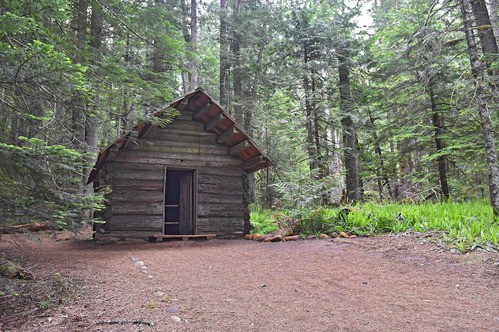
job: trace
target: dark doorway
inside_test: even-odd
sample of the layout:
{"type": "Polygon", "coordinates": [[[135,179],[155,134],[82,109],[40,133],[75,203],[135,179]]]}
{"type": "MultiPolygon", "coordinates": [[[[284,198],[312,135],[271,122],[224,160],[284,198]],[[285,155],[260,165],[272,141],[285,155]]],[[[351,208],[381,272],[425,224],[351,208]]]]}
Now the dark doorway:
{"type": "Polygon", "coordinates": [[[195,234],[195,196],[194,192],[195,184],[195,172],[183,170],[166,170],[165,187],[164,227],[164,234],[179,235],[190,235],[195,234]]]}

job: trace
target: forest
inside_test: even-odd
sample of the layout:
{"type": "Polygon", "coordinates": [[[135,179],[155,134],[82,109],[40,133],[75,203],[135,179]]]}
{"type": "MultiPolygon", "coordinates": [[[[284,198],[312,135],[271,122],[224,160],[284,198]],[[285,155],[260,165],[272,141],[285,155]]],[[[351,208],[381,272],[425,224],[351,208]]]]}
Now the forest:
{"type": "Polygon", "coordinates": [[[471,201],[470,213],[486,209],[479,232],[489,228],[489,243],[499,244],[499,227],[495,218],[499,213],[499,173],[495,135],[498,127],[499,85],[499,4],[493,0],[337,0],[333,1],[225,0],[0,0],[0,222],[8,225],[47,221],[66,228],[89,221],[88,211],[102,206],[102,196],[85,184],[97,153],[138,121],[153,121],[151,114],[173,99],[202,86],[246,129],[276,166],[256,173],[252,179],[252,199],[256,211],[369,204],[458,204],[471,201]]]}

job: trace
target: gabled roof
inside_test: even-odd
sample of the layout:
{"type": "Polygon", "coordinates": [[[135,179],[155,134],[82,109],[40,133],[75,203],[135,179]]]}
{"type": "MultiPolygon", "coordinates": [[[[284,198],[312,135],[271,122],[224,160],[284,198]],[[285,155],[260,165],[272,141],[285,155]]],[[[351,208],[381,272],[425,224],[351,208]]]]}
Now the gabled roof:
{"type": "MultiPolygon", "coordinates": [[[[180,112],[188,110],[194,112],[192,118],[193,120],[204,124],[204,130],[216,133],[216,142],[227,146],[229,154],[237,156],[243,161],[242,168],[249,173],[272,166],[273,162],[260,151],[253,140],[219,104],[200,88],[173,101],[154,113],[154,116],[159,117],[170,107],[177,108],[180,112]]],[[[106,148],[100,151],[96,163],[89,176],[87,183],[93,182],[97,177],[99,171],[113,152],[118,152],[122,149],[132,146],[134,141],[143,137],[147,136],[148,132],[156,126],[147,122],[143,122],[138,124],[126,132],[106,148]]]]}

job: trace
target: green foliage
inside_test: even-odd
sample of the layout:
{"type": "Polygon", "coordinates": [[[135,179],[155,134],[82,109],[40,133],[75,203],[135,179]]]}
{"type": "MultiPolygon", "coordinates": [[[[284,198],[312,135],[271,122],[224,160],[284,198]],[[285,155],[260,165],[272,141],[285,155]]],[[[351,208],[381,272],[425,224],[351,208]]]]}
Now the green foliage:
{"type": "Polygon", "coordinates": [[[276,222],[276,220],[272,214],[271,210],[262,209],[262,208],[258,206],[254,206],[251,210],[250,218],[250,222],[252,227],[252,232],[256,234],[267,234],[275,231],[279,229],[279,227],[276,222]]]}
{"type": "Polygon", "coordinates": [[[320,207],[316,209],[307,209],[296,212],[298,213],[295,216],[296,220],[294,223],[294,232],[301,234],[305,236],[312,235],[318,235],[322,233],[329,233],[338,217],[338,210],[320,207]]]}
{"type": "Polygon", "coordinates": [[[462,203],[450,202],[435,204],[380,204],[368,203],[354,207],[305,209],[279,212],[275,212],[257,207],[252,208],[252,226],[259,227],[255,231],[263,234],[268,233],[264,230],[273,231],[284,225],[280,222],[282,214],[288,216],[286,227],[292,226],[295,232],[304,235],[317,235],[321,233],[344,232],[361,236],[368,236],[389,233],[414,232],[437,232],[442,234],[442,238],[449,246],[463,251],[472,250],[478,247],[499,249],[499,220],[493,216],[492,208],[484,201],[472,201],[462,203]]]}
{"type": "Polygon", "coordinates": [[[3,223],[12,224],[45,221],[51,221],[55,227],[72,227],[75,223],[80,224],[86,220],[80,211],[87,209],[99,209],[103,199],[101,195],[88,195],[80,193],[75,189],[74,184],[79,182],[82,176],[77,171],[82,168],[81,161],[81,154],[74,150],[60,145],[51,145],[40,139],[20,137],[21,147],[7,144],[0,144],[0,203],[3,207],[0,211],[0,218],[3,223]]]}

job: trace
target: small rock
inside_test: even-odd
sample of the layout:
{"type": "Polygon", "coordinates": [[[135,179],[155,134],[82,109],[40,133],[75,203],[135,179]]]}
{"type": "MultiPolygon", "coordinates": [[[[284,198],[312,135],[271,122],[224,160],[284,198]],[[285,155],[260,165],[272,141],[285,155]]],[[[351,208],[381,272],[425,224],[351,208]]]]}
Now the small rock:
{"type": "Polygon", "coordinates": [[[341,232],[339,235],[339,237],[345,238],[349,238],[349,235],[345,232],[341,232]]]}
{"type": "Polygon", "coordinates": [[[173,314],[176,313],[180,312],[179,311],[179,307],[175,306],[170,306],[166,308],[166,311],[173,314]]]}
{"type": "Polygon", "coordinates": [[[317,239],[317,236],[315,235],[310,235],[306,237],[308,238],[306,239],[310,239],[308,240],[313,239],[317,239]]]}
{"type": "Polygon", "coordinates": [[[292,236],[287,236],[283,238],[283,240],[288,241],[295,241],[300,239],[302,237],[299,235],[294,235],[292,236]]]}
{"type": "Polygon", "coordinates": [[[271,238],[271,242],[278,242],[283,241],[283,239],[282,235],[277,235],[271,238]]]}
{"type": "Polygon", "coordinates": [[[355,238],[358,236],[354,234],[355,235],[350,235],[349,238],[355,238]]]}
{"type": "Polygon", "coordinates": [[[261,288],[264,288],[268,286],[265,284],[260,285],[261,288]]]}
{"type": "Polygon", "coordinates": [[[176,322],[181,322],[182,321],[180,317],[176,316],[171,316],[171,319],[176,322]]]}
{"type": "Polygon", "coordinates": [[[320,234],[319,237],[321,239],[328,239],[331,237],[329,235],[325,234],[320,234]]]}
{"type": "Polygon", "coordinates": [[[330,235],[331,238],[337,238],[339,236],[338,233],[334,232],[333,231],[330,235]]]}

